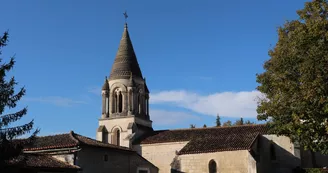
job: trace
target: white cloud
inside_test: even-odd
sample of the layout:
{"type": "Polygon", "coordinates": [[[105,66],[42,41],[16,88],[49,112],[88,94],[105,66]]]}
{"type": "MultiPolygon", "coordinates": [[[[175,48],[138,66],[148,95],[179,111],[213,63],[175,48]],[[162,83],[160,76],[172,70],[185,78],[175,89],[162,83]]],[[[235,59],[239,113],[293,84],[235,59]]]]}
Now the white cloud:
{"type": "Polygon", "coordinates": [[[99,87],[89,87],[88,90],[88,92],[96,95],[101,95],[101,88],[99,87]]]}
{"type": "Polygon", "coordinates": [[[52,104],[58,106],[64,107],[68,107],[81,104],[86,104],[86,102],[85,101],[77,100],[72,100],[74,99],[58,96],[46,96],[48,97],[44,97],[26,98],[22,99],[29,102],[34,102],[45,103],[52,104]]]}
{"type": "Polygon", "coordinates": [[[151,118],[154,123],[158,125],[172,125],[179,124],[183,122],[189,122],[192,120],[200,120],[200,118],[196,116],[189,114],[185,112],[174,111],[158,110],[152,110],[151,108],[150,112],[151,118]]]}
{"type": "Polygon", "coordinates": [[[215,116],[218,112],[221,116],[230,117],[256,117],[257,98],[262,94],[257,91],[228,92],[215,93],[208,95],[202,95],[195,93],[182,90],[173,91],[164,91],[152,94],[150,100],[151,104],[173,104],[179,107],[185,108],[193,111],[198,113],[215,116]]]}

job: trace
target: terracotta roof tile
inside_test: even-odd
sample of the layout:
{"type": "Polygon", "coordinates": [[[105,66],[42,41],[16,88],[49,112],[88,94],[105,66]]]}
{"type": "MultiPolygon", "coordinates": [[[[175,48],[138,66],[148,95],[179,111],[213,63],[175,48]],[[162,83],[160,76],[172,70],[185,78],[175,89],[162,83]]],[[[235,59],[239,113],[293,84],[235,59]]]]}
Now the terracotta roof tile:
{"type": "Polygon", "coordinates": [[[132,151],[132,150],[126,147],[119,146],[111,144],[100,142],[102,141],[98,141],[84,136],[78,134],[74,134],[74,136],[80,143],[80,145],[85,145],[97,147],[102,147],[115,149],[128,151],[132,151]]]}
{"type": "MultiPolygon", "coordinates": [[[[64,134],[53,135],[49,136],[37,137],[36,138],[35,142],[31,145],[24,146],[24,151],[32,151],[39,150],[56,149],[61,148],[78,147],[84,146],[103,147],[110,148],[114,149],[127,151],[131,151],[129,148],[125,147],[118,146],[111,144],[105,143],[77,134],[72,131],[70,133],[64,134]]],[[[22,140],[17,140],[20,141],[22,140]]]]}
{"type": "Polygon", "coordinates": [[[32,145],[25,146],[24,149],[25,151],[32,150],[37,150],[52,149],[63,148],[74,147],[78,146],[78,142],[77,140],[73,138],[72,133],[66,133],[68,134],[64,134],[52,135],[48,136],[36,137],[35,141],[32,144],[32,145]]]}
{"type": "Polygon", "coordinates": [[[73,165],[67,163],[54,158],[49,155],[31,154],[24,154],[13,160],[9,161],[9,165],[25,167],[32,168],[52,168],[73,169],[80,169],[80,167],[73,165]]]}
{"type": "Polygon", "coordinates": [[[188,141],[187,145],[178,153],[181,154],[186,154],[199,153],[212,152],[234,150],[242,150],[249,149],[256,138],[260,134],[267,133],[267,127],[264,125],[245,125],[241,126],[224,127],[206,128],[184,129],[172,130],[154,131],[154,132],[140,138],[138,142],[142,144],[164,143],[171,142],[177,142],[188,141]]]}

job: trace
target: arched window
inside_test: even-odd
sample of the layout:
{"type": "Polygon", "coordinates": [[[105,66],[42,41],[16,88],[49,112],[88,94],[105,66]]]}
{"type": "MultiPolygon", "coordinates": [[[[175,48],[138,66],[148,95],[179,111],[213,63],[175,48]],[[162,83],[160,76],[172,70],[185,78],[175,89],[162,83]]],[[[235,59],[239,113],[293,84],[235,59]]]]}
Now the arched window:
{"type": "Polygon", "coordinates": [[[123,106],[122,101],[122,94],[120,91],[118,94],[118,112],[121,113],[122,111],[123,106]]]}
{"type": "Polygon", "coordinates": [[[208,167],[209,167],[209,173],[217,173],[217,165],[215,161],[214,160],[210,160],[208,167]]]}
{"type": "Polygon", "coordinates": [[[107,143],[108,143],[108,132],[107,131],[103,131],[102,134],[102,142],[107,143]]]}
{"type": "Polygon", "coordinates": [[[120,130],[119,129],[115,129],[113,132],[112,144],[120,146],[120,130]]]}
{"type": "Polygon", "coordinates": [[[117,145],[120,146],[120,131],[118,130],[117,129],[116,134],[117,145]]]}
{"type": "Polygon", "coordinates": [[[113,94],[114,95],[113,100],[113,108],[112,112],[115,113],[117,112],[117,95],[115,91],[113,94]]]}

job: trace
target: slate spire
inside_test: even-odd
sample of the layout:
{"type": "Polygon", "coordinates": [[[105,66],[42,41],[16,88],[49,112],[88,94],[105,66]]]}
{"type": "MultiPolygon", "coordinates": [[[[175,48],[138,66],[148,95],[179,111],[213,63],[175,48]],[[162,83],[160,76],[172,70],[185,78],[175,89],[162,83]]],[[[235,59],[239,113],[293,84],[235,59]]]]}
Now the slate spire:
{"type": "Polygon", "coordinates": [[[127,23],[125,23],[123,34],[121,39],[117,53],[111,71],[110,75],[109,80],[118,79],[128,79],[130,78],[130,74],[132,73],[134,78],[136,78],[143,79],[142,75],[133,47],[129,34],[128,29],[127,23]]]}

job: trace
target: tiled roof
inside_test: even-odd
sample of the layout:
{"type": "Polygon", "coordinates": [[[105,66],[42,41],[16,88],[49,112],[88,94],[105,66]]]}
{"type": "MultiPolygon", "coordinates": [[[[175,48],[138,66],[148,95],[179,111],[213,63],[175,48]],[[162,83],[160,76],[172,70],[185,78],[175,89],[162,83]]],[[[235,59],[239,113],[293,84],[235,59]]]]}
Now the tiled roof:
{"type": "Polygon", "coordinates": [[[156,131],[140,138],[138,142],[142,144],[166,143],[171,142],[181,142],[186,141],[188,142],[186,146],[180,150],[179,154],[205,153],[208,152],[229,151],[234,150],[245,150],[250,148],[252,144],[256,139],[259,134],[267,133],[267,127],[264,125],[245,125],[241,126],[223,127],[205,128],[185,129],[156,131]]]}
{"type": "Polygon", "coordinates": [[[57,168],[66,169],[80,169],[80,167],[73,165],[67,163],[54,158],[49,155],[29,154],[24,154],[15,159],[9,161],[9,165],[25,167],[30,168],[54,168],[59,169],[57,168]],[[24,161],[24,162],[21,161],[25,160],[24,161]]]}
{"type": "Polygon", "coordinates": [[[119,146],[111,144],[101,142],[84,136],[78,134],[74,134],[74,136],[80,143],[80,145],[86,145],[96,147],[100,147],[116,149],[121,150],[128,151],[132,151],[132,150],[126,147],[119,146]]]}
{"type": "Polygon", "coordinates": [[[102,147],[110,148],[120,150],[131,151],[129,148],[125,147],[118,146],[111,144],[105,143],[77,134],[72,131],[69,133],[65,134],[61,134],[49,136],[37,137],[36,138],[35,143],[34,141],[32,145],[26,146],[24,147],[24,151],[29,151],[42,150],[53,149],[64,148],[85,146],[102,147]]]}

